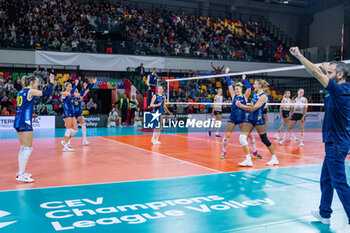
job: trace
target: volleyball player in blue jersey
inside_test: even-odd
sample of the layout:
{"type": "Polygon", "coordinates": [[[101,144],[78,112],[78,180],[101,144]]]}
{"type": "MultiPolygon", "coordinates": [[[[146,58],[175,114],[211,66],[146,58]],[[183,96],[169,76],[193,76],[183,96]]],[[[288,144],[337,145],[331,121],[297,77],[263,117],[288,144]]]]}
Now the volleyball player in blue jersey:
{"type": "Polygon", "coordinates": [[[78,128],[76,120],[74,118],[74,95],[77,85],[79,82],[79,80],[75,80],[75,84],[72,88],[72,84],[68,82],[64,84],[65,90],[61,95],[64,110],[62,116],[65,122],[66,130],[65,136],[63,141],[62,142],[63,147],[63,151],[68,152],[72,152],[75,150],[70,147],[69,142],[70,138],[74,136],[78,131],[78,128]]]}
{"type": "Polygon", "coordinates": [[[269,166],[278,165],[279,163],[275,154],[275,151],[273,146],[267,137],[266,133],[266,129],[265,120],[263,115],[263,111],[267,101],[267,96],[264,92],[268,85],[268,83],[264,80],[259,79],[254,82],[254,88],[258,94],[255,94],[251,102],[251,107],[241,103],[240,101],[236,101],[236,105],[240,108],[244,110],[249,112],[248,119],[246,123],[244,124],[241,135],[239,137],[239,141],[242,146],[246,156],[246,159],[241,163],[238,164],[241,166],[253,166],[251,159],[247,138],[255,127],[260,137],[262,142],[267,146],[273,158],[266,164],[269,166]]]}
{"type": "Polygon", "coordinates": [[[39,83],[36,76],[24,76],[22,79],[22,83],[23,89],[19,91],[16,101],[16,114],[14,122],[14,128],[16,129],[19,140],[21,145],[20,150],[18,157],[19,166],[19,170],[16,176],[16,180],[23,182],[32,182],[35,180],[31,178],[32,175],[26,172],[26,165],[28,161],[29,157],[32,152],[33,133],[32,122],[33,111],[34,103],[34,97],[48,96],[52,94],[55,75],[50,74],[50,84],[47,90],[44,91],[38,90],[39,83]]]}
{"type": "Polygon", "coordinates": [[[160,128],[156,129],[154,129],[153,136],[151,140],[151,143],[152,141],[153,145],[158,145],[162,143],[160,142],[159,141],[159,136],[162,128],[163,122],[163,115],[165,112],[165,110],[168,114],[173,115],[168,109],[165,104],[166,102],[166,95],[162,93],[164,92],[164,91],[162,86],[158,86],[157,91],[158,92],[154,95],[153,96],[151,102],[150,107],[153,107],[152,112],[154,116],[160,117],[160,128]],[[158,114],[160,116],[158,116],[154,114],[158,114]]]}
{"type": "Polygon", "coordinates": [[[75,91],[73,100],[74,102],[74,116],[76,119],[80,124],[82,129],[83,141],[83,146],[88,145],[91,143],[87,141],[86,134],[86,128],[85,119],[82,113],[82,107],[81,105],[83,97],[88,94],[89,90],[90,91],[97,81],[97,78],[95,78],[92,83],[93,84],[88,85],[87,83],[84,83],[84,87],[81,92],[80,94],[77,89],[75,91]]]}
{"type": "MultiPolygon", "coordinates": [[[[232,85],[230,77],[228,76],[229,68],[226,68],[225,71],[226,75],[226,79],[228,86],[229,91],[233,101],[232,107],[231,108],[231,112],[229,120],[226,126],[225,135],[223,141],[222,153],[220,157],[222,159],[226,157],[226,148],[229,142],[232,133],[237,125],[242,130],[244,124],[247,120],[246,111],[236,106],[236,101],[238,101],[245,105],[246,105],[249,97],[251,93],[251,87],[245,75],[241,76],[247,88],[246,92],[244,94],[242,93],[243,89],[243,84],[239,82],[235,84],[235,90],[232,85]]],[[[261,158],[261,155],[259,155],[256,148],[254,136],[250,135],[248,137],[250,141],[253,151],[253,156],[257,158],[261,158]]]]}

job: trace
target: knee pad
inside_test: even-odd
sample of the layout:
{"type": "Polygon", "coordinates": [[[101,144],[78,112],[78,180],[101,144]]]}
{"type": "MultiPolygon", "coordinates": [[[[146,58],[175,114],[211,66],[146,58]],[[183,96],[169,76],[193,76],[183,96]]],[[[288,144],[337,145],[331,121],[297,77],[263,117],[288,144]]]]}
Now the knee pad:
{"type": "Polygon", "coordinates": [[[65,135],[66,137],[70,137],[71,135],[71,130],[73,129],[66,129],[65,135]]]}
{"type": "Polygon", "coordinates": [[[239,136],[239,141],[241,145],[241,146],[245,146],[248,145],[247,138],[247,136],[242,134],[239,136]]]}
{"type": "Polygon", "coordinates": [[[71,130],[71,135],[72,137],[77,134],[78,130],[72,129],[71,130]]]}
{"type": "Polygon", "coordinates": [[[271,143],[267,137],[266,133],[261,135],[260,136],[261,140],[267,147],[271,146],[271,143]]]}

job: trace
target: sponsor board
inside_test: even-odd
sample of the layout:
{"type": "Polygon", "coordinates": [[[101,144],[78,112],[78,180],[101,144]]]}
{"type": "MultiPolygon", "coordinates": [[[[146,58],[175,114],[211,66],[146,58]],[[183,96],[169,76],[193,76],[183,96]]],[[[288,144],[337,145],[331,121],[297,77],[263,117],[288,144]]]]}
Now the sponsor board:
{"type": "MultiPolygon", "coordinates": [[[[38,117],[32,120],[32,125],[34,129],[51,129],[55,128],[55,116],[38,116],[38,117]]],[[[15,117],[13,116],[0,116],[0,130],[7,129],[13,129],[13,126],[15,117]]]]}
{"type": "MultiPolygon", "coordinates": [[[[108,118],[107,115],[101,114],[97,115],[84,115],[85,123],[87,127],[92,128],[103,127],[107,127],[107,122],[108,118]]],[[[65,126],[62,116],[56,116],[56,128],[64,128],[65,126]]],[[[81,125],[79,124],[78,124],[79,126],[81,125]]]]}

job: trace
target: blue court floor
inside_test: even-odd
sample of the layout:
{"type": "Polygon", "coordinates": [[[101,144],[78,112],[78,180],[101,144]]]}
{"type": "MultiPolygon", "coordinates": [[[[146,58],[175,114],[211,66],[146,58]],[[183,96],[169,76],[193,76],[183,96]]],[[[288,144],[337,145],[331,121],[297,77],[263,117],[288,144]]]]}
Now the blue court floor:
{"type": "Polygon", "coordinates": [[[192,233],[235,232],[256,233],[261,232],[286,233],[304,232],[332,232],[336,229],[345,225],[347,221],[343,210],[337,197],[335,195],[332,222],[329,228],[315,221],[310,215],[310,210],[317,208],[320,196],[318,179],[319,178],[320,165],[303,166],[218,174],[166,179],[64,187],[8,191],[0,192],[0,201],[1,211],[2,217],[0,222],[1,232],[78,232],[127,232],[192,233]]]}
{"type": "MultiPolygon", "coordinates": [[[[254,233],[299,233],[334,232],[347,224],[347,219],[336,193],[334,194],[333,213],[330,226],[323,225],[318,222],[310,215],[310,211],[318,208],[320,196],[319,181],[321,168],[320,164],[298,166],[234,172],[151,180],[110,183],[4,191],[0,191],[0,232],[13,233],[45,233],[53,232],[82,233],[86,232],[121,233],[137,232],[142,233],[200,233],[231,232],[254,233]]],[[[134,135],[145,134],[131,128],[110,128],[88,129],[88,136],[134,135]]],[[[35,130],[35,139],[63,137],[64,129],[54,130],[35,130]]],[[[0,139],[16,139],[15,131],[8,131],[0,134],[0,139]]],[[[350,173],[349,161],[345,172],[350,173]]],[[[79,131],[78,137],[82,136],[79,131]]]]}

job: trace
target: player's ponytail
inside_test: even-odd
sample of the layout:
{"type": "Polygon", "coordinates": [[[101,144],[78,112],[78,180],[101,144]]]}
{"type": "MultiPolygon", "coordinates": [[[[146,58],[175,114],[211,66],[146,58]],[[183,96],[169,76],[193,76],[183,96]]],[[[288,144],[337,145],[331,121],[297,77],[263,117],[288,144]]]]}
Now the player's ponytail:
{"type": "Polygon", "coordinates": [[[23,76],[21,80],[21,83],[22,87],[26,87],[30,86],[32,82],[35,82],[37,78],[35,77],[37,76],[31,75],[29,76],[23,76]]]}

